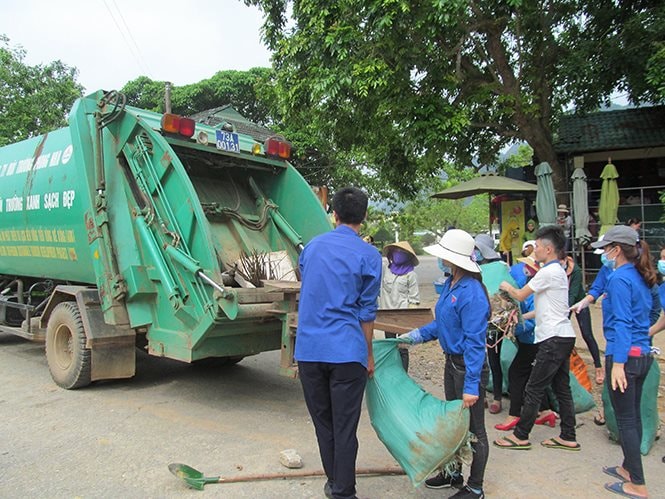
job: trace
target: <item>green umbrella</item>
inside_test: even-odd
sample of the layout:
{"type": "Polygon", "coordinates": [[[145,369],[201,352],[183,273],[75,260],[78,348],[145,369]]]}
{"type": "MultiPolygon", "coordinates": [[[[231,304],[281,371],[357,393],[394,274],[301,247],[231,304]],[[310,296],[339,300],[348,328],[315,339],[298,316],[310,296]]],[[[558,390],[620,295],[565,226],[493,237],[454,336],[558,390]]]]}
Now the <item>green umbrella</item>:
{"type": "Polygon", "coordinates": [[[588,229],[589,216],[588,209],[588,199],[587,178],[582,168],[575,168],[571,177],[573,181],[573,210],[575,225],[575,239],[583,246],[589,242],[592,238],[591,234],[588,229]]]}
{"type": "Polygon", "coordinates": [[[552,170],[550,166],[547,162],[543,162],[536,166],[535,171],[537,182],[536,209],[538,220],[540,226],[551,225],[556,224],[557,207],[556,202],[552,178],[552,170]]]}
{"type": "Polygon", "coordinates": [[[433,198],[459,199],[478,194],[487,193],[497,194],[506,193],[514,193],[534,192],[538,189],[534,184],[505,177],[492,174],[484,174],[467,181],[466,181],[444,190],[431,196],[433,198]]]}
{"type": "Polygon", "coordinates": [[[617,215],[619,200],[619,195],[617,181],[619,176],[615,166],[610,161],[604,168],[600,176],[602,180],[601,192],[599,208],[599,217],[601,226],[599,234],[601,235],[617,223],[617,215]]]}

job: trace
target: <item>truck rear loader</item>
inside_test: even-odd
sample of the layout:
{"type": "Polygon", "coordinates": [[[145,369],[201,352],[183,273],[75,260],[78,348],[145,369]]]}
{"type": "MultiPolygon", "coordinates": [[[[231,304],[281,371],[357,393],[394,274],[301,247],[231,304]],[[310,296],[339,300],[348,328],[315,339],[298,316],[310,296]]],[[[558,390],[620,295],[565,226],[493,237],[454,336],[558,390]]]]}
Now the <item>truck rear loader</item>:
{"type": "Polygon", "coordinates": [[[100,91],[76,101],[70,113],[68,127],[0,148],[0,331],[12,333],[34,341],[44,341],[48,366],[54,381],[65,389],[81,388],[96,380],[133,377],[137,344],[150,354],[188,362],[214,357],[233,364],[245,356],[281,348],[281,374],[295,376],[292,355],[296,322],[298,252],[312,237],[331,228],[330,222],[314,191],[288,161],[291,146],[280,137],[269,137],[263,144],[234,128],[232,120],[213,127],[173,114],[159,114],[127,106],[122,93],[100,91]]]}

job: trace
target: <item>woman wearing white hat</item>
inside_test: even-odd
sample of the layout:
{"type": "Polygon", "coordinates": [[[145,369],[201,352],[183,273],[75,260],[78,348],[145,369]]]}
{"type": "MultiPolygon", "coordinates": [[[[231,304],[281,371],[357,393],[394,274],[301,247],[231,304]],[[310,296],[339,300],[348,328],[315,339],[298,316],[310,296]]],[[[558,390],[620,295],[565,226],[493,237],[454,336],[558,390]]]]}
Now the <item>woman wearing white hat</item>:
{"type": "MultiPolygon", "coordinates": [[[[419,305],[420,299],[417,276],[414,269],[419,263],[416,253],[406,240],[384,246],[384,252],[388,262],[383,264],[381,289],[379,297],[379,309],[401,309],[419,305]]],[[[408,371],[409,358],[408,349],[399,349],[404,369],[408,371]]],[[[391,333],[385,333],[387,338],[394,338],[397,334],[391,333]]]]}
{"type": "Polygon", "coordinates": [[[456,487],[461,489],[452,498],[483,498],[483,479],[489,451],[484,419],[484,390],[488,380],[488,371],[485,346],[487,323],[490,317],[489,297],[480,277],[480,268],[473,258],[475,245],[472,237],[463,230],[451,229],[445,233],[439,243],[425,248],[426,252],[443,260],[444,264],[451,268],[451,277],[444,283],[442,292],[436,305],[434,321],[403,336],[409,343],[420,343],[437,339],[446,355],[444,377],[444,392],[447,400],[463,400],[463,406],[470,409],[470,431],[478,438],[472,445],[474,451],[469,477],[465,487],[460,467],[452,473],[443,472],[425,481],[427,487],[434,488],[456,487]]]}

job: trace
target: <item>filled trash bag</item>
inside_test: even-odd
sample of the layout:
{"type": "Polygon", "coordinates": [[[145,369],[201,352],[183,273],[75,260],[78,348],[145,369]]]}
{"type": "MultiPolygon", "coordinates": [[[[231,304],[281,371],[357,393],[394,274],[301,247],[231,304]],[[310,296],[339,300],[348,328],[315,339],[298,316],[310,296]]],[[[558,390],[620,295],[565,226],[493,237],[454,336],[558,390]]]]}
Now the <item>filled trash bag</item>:
{"type": "MultiPolygon", "coordinates": [[[[592,396],[580,383],[575,375],[571,370],[570,375],[570,386],[575,408],[575,413],[578,414],[591,410],[596,406],[592,396]]],[[[512,341],[508,340],[504,340],[500,357],[501,366],[503,374],[503,392],[508,394],[508,374],[510,366],[517,353],[517,345],[512,341]]],[[[545,392],[549,398],[552,409],[558,412],[558,404],[550,386],[545,392]]],[[[487,387],[487,391],[491,393],[493,385],[493,380],[490,372],[489,381],[487,387]]]]}
{"type": "Polygon", "coordinates": [[[398,349],[399,339],[373,340],[375,368],[374,376],[368,380],[366,391],[366,403],[372,425],[379,438],[409,477],[414,486],[418,486],[433,472],[455,461],[457,452],[467,445],[469,437],[469,410],[463,408],[461,400],[442,401],[424,390],[408,376],[403,367],[398,349]]]}
{"type": "MultiPolygon", "coordinates": [[[[657,360],[655,357],[644,382],[640,408],[642,424],[642,439],[640,447],[640,451],[643,456],[648,454],[655,441],[659,424],[658,405],[658,389],[660,381],[660,370],[657,360]]],[[[616,416],[609,397],[608,388],[609,380],[606,380],[603,389],[602,397],[604,408],[604,414],[610,439],[619,442],[619,434],[616,420],[616,416]]]]}

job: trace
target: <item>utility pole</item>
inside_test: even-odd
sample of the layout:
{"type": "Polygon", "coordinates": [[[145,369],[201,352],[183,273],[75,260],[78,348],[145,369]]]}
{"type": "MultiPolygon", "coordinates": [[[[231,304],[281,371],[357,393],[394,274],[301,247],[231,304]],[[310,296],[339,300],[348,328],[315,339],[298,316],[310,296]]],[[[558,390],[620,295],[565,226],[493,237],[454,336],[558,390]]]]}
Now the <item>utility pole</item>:
{"type": "Polygon", "coordinates": [[[171,113],[171,82],[166,81],[168,82],[165,82],[165,112],[167,113],[171,113]]]}

